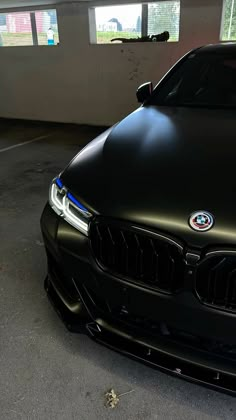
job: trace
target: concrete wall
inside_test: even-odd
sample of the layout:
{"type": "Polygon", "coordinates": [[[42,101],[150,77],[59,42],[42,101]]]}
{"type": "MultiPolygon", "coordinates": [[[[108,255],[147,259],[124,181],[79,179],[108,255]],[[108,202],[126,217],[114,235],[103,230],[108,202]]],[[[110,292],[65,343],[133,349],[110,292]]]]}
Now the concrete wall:
{"type": "Polygon", "coordinates": [[[90,45],[88,19],[88,8],[95,3],[76,3],[57,5],[60,36],[60,47],[20,47],[0,48],[0,117],[19,118],[91,124],[111,125],[137,107],[135,96],[135,89],[142,83],[149,80],[157,82],[174,62],[182,55],[192,48],[207,43],[214,43],[219,42],[222,8],[222,0],[182,0],[181,13],[180,41],[178,43],[144,44],[90,45]]]}

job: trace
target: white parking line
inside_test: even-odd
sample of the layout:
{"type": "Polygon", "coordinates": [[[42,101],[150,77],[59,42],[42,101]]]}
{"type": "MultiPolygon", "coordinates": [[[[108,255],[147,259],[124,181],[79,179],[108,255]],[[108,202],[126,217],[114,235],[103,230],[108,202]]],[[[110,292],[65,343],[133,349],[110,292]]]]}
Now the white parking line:
{"type": "Polygon", "coordinates": [[[15,148],[19,147],[35,142],[48,138],[51,135],[43,135],[45,136],[41,136],[28,141],[24,142],[14,145],[1,149],[0,148],[0,153],[7,152],[5,151],[11,150],[15,148]]]}

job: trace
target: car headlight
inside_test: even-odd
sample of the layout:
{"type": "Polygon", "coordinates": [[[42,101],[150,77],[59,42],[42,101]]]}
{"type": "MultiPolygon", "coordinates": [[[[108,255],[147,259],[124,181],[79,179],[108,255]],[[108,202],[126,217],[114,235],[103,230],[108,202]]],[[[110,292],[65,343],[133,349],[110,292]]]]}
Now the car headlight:
{"type": "Polygon", "coordinates": [[[89,224],[92,214],[71,194],[63,184],[59,177],[53,180],[50,188],[49,197],[49,202],[52,208],[57,214],[63,218],[70,224],[82,233],[88,236],[89,224]]]}

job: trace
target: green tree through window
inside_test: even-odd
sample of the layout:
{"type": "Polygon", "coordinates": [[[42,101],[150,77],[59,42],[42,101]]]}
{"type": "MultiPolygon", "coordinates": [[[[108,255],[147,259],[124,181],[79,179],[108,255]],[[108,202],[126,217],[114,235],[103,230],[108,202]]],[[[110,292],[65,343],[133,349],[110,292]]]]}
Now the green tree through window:
{"type": "Polygon", "coordinates": [[[178,41],[179,37],[179,32],[180,10],[180,2],[171,0],[168,1],[162,1],[157,3],[149,4],[148,7],[148,34],[151,35],[167,31],[170,33],[170,41],[178,41]]]}
{"type": "Polygon", "coordinates": [[[224,40],[236,40],[236,1],[234,0],[225,0],[224,8],[223,25],[222,35],[221,39],[224,40]]]}

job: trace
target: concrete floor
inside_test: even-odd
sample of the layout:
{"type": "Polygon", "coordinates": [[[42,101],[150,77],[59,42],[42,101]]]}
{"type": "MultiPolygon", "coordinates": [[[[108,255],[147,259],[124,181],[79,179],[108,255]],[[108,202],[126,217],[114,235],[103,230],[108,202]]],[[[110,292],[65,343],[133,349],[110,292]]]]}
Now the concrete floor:
{"type": "Polygon", "coordinates": [[[0,419],[80,420],[115,419],[135,420],[174,419],[235,419],[236,400],[231,397],[173,378],[130,360],[98,345],[85,336],[73,335],[66,330],[48,302],[43,289],[43,283],[46,273],[46,263],[39,225],[39,218],[48,194],[48,188],[50,181],[83,146],[98,133],[99,129],[93,128],[34,123],[0,121],[0,316],[0,419]],[[119,394],[133,389],[134,392],[123,397],[119,405],[114,411],[104,407],[104,393],[113,387],[119,394]],[[11,147],[42,136],[49,137],[15,148],[11,147]]]}

